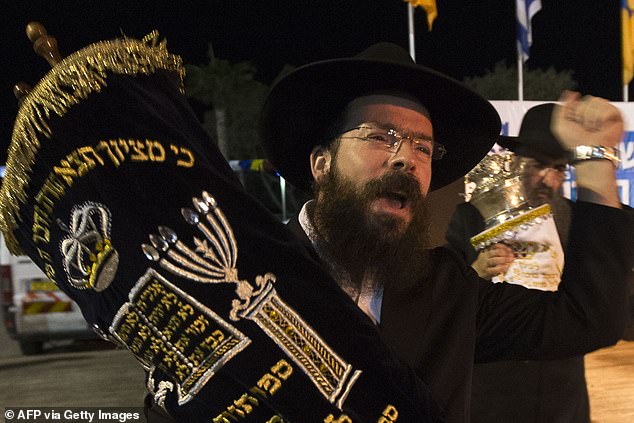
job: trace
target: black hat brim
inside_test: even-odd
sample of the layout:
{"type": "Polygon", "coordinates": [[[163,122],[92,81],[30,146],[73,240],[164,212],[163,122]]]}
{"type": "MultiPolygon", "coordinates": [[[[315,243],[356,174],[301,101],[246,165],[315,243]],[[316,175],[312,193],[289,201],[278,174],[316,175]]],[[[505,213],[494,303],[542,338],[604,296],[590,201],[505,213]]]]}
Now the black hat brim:
{"type": "Polygon", "coordinates": [[[514,136],[500,135],[498,142],[499,145],[517,154],[522,156],[535,158],[541,160],[557,160],[569,157],[567,153],[550,129],[551,121],[555,103],[545,103],[530,108],[524,115],[518,135],[514,136]]]}
{"type": "Polygon", "coordinates": [[[568,153],[558,142],[551,133],[546,134],[540,134],[517,136],[500,136],[498,140],[499,145],[521,156],[530,157],[541,160],[556,160],[568,158],[568,153]],[[550,137],[554,141],[546,142],[546,137],[550,137]]]}
{"type": "Polygon", "coordinates": [[[298,68],[277,82],[272,88],[265,102],[260,122],[265,151],[273,164],[290,183],[303,190],[309,190],[312,180],[308,157],[313,147],[323,143],[326,130],[340,114],[348,103],[357,97],[379,91],[389,91],[404,92],[418,100],[429,110],[433,127],[435,140],[446,147],[447,153],[443,159],[433,163],[431,190],[440,188],[462,177],[478,163],[492,147],[500,131],[500,119],[498,113],[489,102],[460,83],[438,72],[418,65],[356,58],[345,58],[318,62],[298,68]]]}

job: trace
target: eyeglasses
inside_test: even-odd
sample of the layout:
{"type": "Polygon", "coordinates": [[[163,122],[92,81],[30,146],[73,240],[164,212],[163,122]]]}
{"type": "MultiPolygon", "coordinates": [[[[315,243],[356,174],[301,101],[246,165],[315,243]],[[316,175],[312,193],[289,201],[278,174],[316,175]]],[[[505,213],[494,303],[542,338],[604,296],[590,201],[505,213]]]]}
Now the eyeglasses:
{"type": "Polygon", "coordinates": [[[526,164],[525,169],[530,172],[540,172],[546,170],[549,172],[554,172],[557,176],[561,178],[565,178],[567,168],[566,164],[559,163],[545,162],[530,158],[525,158],[524,160],[526,164]]]}
{"type": "Polygon", "coordinates": [[[409,141],[413,152],[424,161],[442,159],[446,152],[445,148],[442,144],[435,142],[429,138],[415,137],[406,137],[402,135],[397,131],[392,129],[379,128],[367,125],[356,127],[344,132],[345,133],[355,130],[368,130],[367,134],[363,136],[340,136],[339,139],[356,139],[367,142],[369,146],[381,148],[392,153],[398,152],[404,140],[409,141]]]}

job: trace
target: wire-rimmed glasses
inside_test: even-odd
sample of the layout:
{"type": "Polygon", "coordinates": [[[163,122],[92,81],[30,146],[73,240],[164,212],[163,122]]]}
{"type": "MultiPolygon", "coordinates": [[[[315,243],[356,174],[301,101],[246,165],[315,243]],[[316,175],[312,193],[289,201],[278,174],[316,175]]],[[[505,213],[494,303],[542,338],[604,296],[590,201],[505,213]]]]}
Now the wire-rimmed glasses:
{"type": "Polygon", "coordinates": [[[408,137],[401,135],[396,129],[379,127],[368,125],[362,125],[343,132],[346,133],[355,130],[366,130],[368,134],[361,136],[341,135],[339,139],[356,139],[367,142],[369,145],[378,147],[386,150],[392,153],[398,152],[404,140],[408,140],[412,150],[422,161],[435,160],[440,160],[445,155],[446,151],[445,147],[441,144],[433,141],[431,137],[408,137]]]}

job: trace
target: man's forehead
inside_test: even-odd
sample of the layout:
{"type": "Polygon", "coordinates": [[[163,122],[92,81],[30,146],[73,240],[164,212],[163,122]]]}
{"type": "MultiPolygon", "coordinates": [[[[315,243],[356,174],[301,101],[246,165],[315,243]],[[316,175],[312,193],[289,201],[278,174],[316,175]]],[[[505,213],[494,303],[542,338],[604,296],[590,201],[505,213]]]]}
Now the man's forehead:
{"type": "Polygon", "coordinates": [[[385,125],[398,126],[402,123],[406,123],[410,124],[417,121],[425,123],[431,121],[429,113],[425,106],[412,97],[397,93],[376,93],[355,98],[347,105],[344,113],[345,119],[348,123],[354,125],[366,122],[379,122],[385,125]]]}
{"type": "Polygon", "coordinates": [[[347,110],[352,111],[362,109],[379,109],[382,107],[388,107],[390,106],[413,110],[423,114],[429,118],[429,113],[426,107],[419,101],[412,96],[405,93],[397,92],[377,92],[357,97],[349,102],[346,108],[347,110]]]}
{"type": "Polygon", "coordinates": [[[568,161],[566,157],[553,158],[542,154],[537,153],[533,154],[524,156],[526,160],[534,162],[544,167],[554,167],[566,165],[568,161]]]}

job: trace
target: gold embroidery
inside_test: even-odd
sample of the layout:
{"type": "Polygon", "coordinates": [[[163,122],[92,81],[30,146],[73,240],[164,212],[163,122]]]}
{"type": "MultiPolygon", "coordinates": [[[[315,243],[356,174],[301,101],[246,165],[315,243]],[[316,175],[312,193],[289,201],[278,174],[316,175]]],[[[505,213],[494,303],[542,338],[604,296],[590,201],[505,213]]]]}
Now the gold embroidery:
{"type": "Polygon", "coordinates": [[[118,268],[119,256],[110,239],[110,212],[105,205],[91,202],[87,202],[76,206],[71,210],[70,223],[67,229],[68,234],[60,242],[60,249],[63,259],[63,265],[69,284],[77,289],[93,289],[97,291],[101,291],[108,287],[115,277],[118,268]]]}
{"type": "Polygon", "coordinates": [[[360,375],[359,371],[352,372],[352,368],[339,357],[323,343],[308,325],[304,323],[298,315],[277,296],[275,291],[272,287],[261,301],[257,310],[244,316],[255,321],[289,356],[293,357],[326,398],[341,408],[349,389],[360,375]]]}
{"type": "Polygon", "coordinates": [[[377,421],[377,423],[389,423],[396,422],[396,421],[398,417],[398,413],[397,409],[393,406],[388,404],[382,413],[382,415],[377,421]]]}
{"type": "Polygon", "coordinates": [[[177,159],[177,166],[187,167],[188,168],[193,166],[194,162],[194,157],[190,150],[181,146],[170,145],[171,150],[177,155],[182,154],[187,158],[185,159],[177,159]]]}
{"type": "Polygon", "coordinates": [[[160,236],[152,233],[149,237],[151,244],[143,244],[142,249],[149,260],[156,261],[165,269],[176,275],[199,283],[233,283],[238,298],[233,300],[229,318],[235,321],[244,318],[254,321],[302,370],[329,401],[341,409],[353,385],[361,373],[337,355],[301,317],[279,297],[274,287],[275,275],[268,273],[263,276],[256,276],[254,285],[238,278],[237,261],[237,244],[231,227],[216,201],[209,193],[203,192],[201,198],[191,199],[195,209],[182,209],[183,216],[187,222],[194,226],[204,235],[203,239],[193,238],[195,248],[191,248],[181,241],[173,230],[165,226],[158,227],[160,236]]]}
{"type": "Polygon", "coordinates": [[[5,240],[11,252],[18,255],[21,251],[12,231],[18,226],[19,209],[27,200],[25,192],[30,182],[30,172],[41,143],[52,135],[48,122],[51,115],[63,116],[74,106],[80,103],[91,95],[104,89],[111,74],[122,75],[152,75],[158,70],[166,70],[175,74],[182,92],[185,72],[181,58],[168,52],[164,42],[158,42],[158,34],[155,30],[141,41],[129,38],[120,39],[96,43],[70,55],[57,65],[42,79],[25,98],[18,112],[8,153],[6,173],[0,192],[0,229],[5,235],[5,240]]]}
{"type": "Polygon", "coordinates": [[[324,419],[324,423],[351,423],[353,422],[351,418],[345,414],[340,415],[335,421],[335,417],[331,414],[324,419]]]}
{"type": "MultiPolygon", "coordinates": [[[[47,245],[50,241],[50,233],[51,215],[57,201],[64,196],[67,187],[71,187],[76,179],[82,177],[89,171],[98,166],[104,167],[111,162],[116,168],[128,157],[133,160],[129,146],[134,145],[137,151],[148,151],[148,154],[143,153],[142,158],[155,162],[163,162],[167,159],[166,151],[174,151],[172,148],[166,150],[160,142],[151,140],[140,141],[131,139],[127,140],[121,140],[100,141],[96,147],[85,146],[76,149],[59,162],[59,166],[54,166],[52,171],[48,176],[41,189],[34,197],[32,240],[36,245],[47,245]],[[117,150],[113,153],[111,146],[115,146],[117,150]],[[123,152],[119,147],[125,147],[123,152]]],[[[55,281],[55,272],[52,265],[50,255],[42,256],[48,278],[55,281]]],[[[188,153],[191,160],[190,165],[193,165],[193,156],[186,147],[181,147],[175,150],[175,154],[188,153]]],[[[177,167],[181,160],[176,156],[177,167]]],[[[135,160],[140,161],[142,156],[137,156],[135,160]]],[[[103,251],[102,256],[108,255],[107,251],[103,251]]],[[[12,233],[7,237],[13,237],[12,233]]],[[[2,217],[0,215],[0,226],[2,217]]]]}
{"type": "Polygon", "coordinates": [[[481,234],[471,238],[471,243],[474,247],[483,244],[494,242],[498,242],[502,240],[501,236],[507,231],[511,231],[523,224],[527,224],[537,218],[545,218],[551,211],[549,204],[545,204],[506,222],[495,226],[489,230],[481,234]]]}
{"type": "MultiPolygon", "coordinates": [[[[287,380],[293,373],[293,369],[290,364],[281,358],[275,365],[271,367],[270,372],[265,373],[258,381],[255,386],[249,389],[249,392],[243,394],[211,421],[215,423],[234,422],[247,417],[259,404],[258,398],[263,399],[267,399],[276,393],[281,387],[283,382],[287,380]]],[[[273,418],[268,422],[283,422],[283,420],[273,420],[273,418]]]]}
{"type": "Polygon", "coordinates": [[[223,365],[247,346],[251,341],[234,327],[230,325],[209,309],[166,280],[152,269],[148,270],[130,292],[129,301],[122,306],[113,320],[110,331],[120,343],[127,345],[152,375],[155,367],[170,376],[177,389],[179,404],[183,404],[190,400],[223,365]]]}

